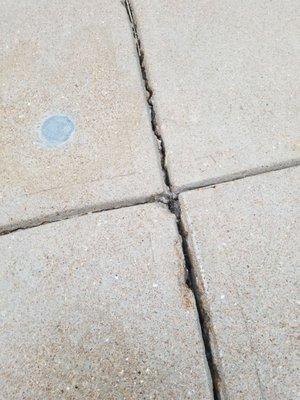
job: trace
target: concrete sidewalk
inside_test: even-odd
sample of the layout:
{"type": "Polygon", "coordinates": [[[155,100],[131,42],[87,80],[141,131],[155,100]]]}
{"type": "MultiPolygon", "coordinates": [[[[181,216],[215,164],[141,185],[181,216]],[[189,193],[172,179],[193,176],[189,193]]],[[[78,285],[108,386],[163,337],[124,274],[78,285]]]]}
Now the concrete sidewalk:
{"type": "MultiPolygon", "coordinates": [[[[72,214],[104,209],[150,200],[162,194],[165,189],[162,181],[158,155],[149,120],[138,63],[126,12],[117,1],[91,1],[84,8],[81,1],[76,0],[65,3],[60,1],[26,1],[17,2],[2,2],[1,16],[4,21],[1,29],[2,68],[2,96],[4,116],[1,129],[1,150],[2,160],[1,177],[0,222],[2,230],[9,230],[72,214]],[[47,124],[50,118],[66,117],[70,127],[69,137],[57,131],[47,132],[47,124]]],[[[54,119],[53,124],[61,122],[54,119]]]]}
{"type": "Polygon", "coordinates": [[[2,25],[0,30],[1,70],[0,267],[0,400],[112,399],[296,400],[300,389],[297,381],[299,361],[296,342],[299,320],[296,306],[299,271],[299,148],[297,94],[299,58],[296,20],[298,5],[295,0],[264,2],[184,0],[152,0],[69,2],[21,0],[17,3],[3,0],[1,4],[2,25]]]}
{"type": "Polygon", "coordinates": [[[193,295],[184,283],[184,267],[180,241],[176,228],[175,218],[163,205],[149,204],[69,219],[3,236],[0,242],[0,251],[5,262],[1,270],[1,306],[3,313],[1,340],[1,399],[142,399],[166,398],[207,399],[211,397],[211,385],[193,295]]]}

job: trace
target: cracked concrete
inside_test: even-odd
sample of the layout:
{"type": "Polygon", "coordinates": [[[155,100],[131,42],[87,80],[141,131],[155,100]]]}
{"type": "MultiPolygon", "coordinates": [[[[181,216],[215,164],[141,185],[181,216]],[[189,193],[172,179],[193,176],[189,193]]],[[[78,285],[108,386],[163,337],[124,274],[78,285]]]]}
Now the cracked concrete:
{"type": "Polygon", "coordinates": [[[26,399],[115,399],[198,399],[207,400],[211,398],[211,387],[194,299],[184,280],[184,262],[174,216],[170,214],[166,206],[155,204],[138,206],[79,217],[13,233],[1,237],[0,244],[1,260],[1,299],[2,325],[0,335],[0,352],[1,400],[26,399]]]}
{"type": "Polygon", "coordinates": [[[144,60],[149,83],[154,93],[152,99],[156,106],[156,129],[164,140],[166,151],[166,162],[173,191],[178,193],[184,190],[232,179],[241,175],[251,175],[263,170],[294,165],[300,161],[299,116],[297,109],[297,92],[299,61],[297,46],[297,0],[289,0],[283,4],[281,0],[272,1],[267,4],[258,0],[245,4],[237,0],[216,1],[192,0],[188,2],[181,0],[174,2],[167,0],[131,0],[145,56],[144,60]]]}
{"type": "MultiPolygon", "coordinates": [[[[180,70],[172,71],[161,69],[166,61],[163,56],[153,67],[151,62],[162,44],[168,60],[167,67],[173,66],[172,51],[184,50],[178,59],[181,66],[185,65],[181,58],[194,46],[178,36],[183,23],[177,16],[196,12],[184,34],[188,38],[193,28],[193,18],[202,16],[211,9],[203,10],[203,2],[191,2],[189,10],[182,10],[183,2],[172,8],[168,2],[125,0],[122,5],[105,1],[102,7],[86,8],[83,12],[76,0],[67,6],[54,1],[43,4],[43,12],[29,1],[24,17],[33,11],[39,22],[54,7],[67,15],[58,34],[65,33],[64,41],[75,30],[64,22],[76,17],[76,29],[101,37],[106,29],[112,35],[106,50],[116,55],[116,85],[110,88],[117,135],[108,137],[106,151],[95,138],[93,151],[105,157],[103,163],[96,157],[87,177],[94,186],[95,192],[90,186],[82,192],[84,183],[79,182],[75,191],[68,185],[68,174],[62,177],[66,184],[60,187],[56,181],[62,178],[54,174],[52,187],[47,181],[36,193],[44,199],[36,209],[30,192],[19,193],[10,205],[9,220],[4,218],[0,243],[6,260],[1,281],[5,289],[3,300],[4,309],[17,306],[11,313],[4,312],[6,326],[0,344],[5,350],[2,362],[5,400],[12,399],[22,393],[24,397],[62,398],[132,399],[136,398],[183,399],[194,398],[215,400],[265,398],[292,399],[297,388],[293,384],[294,368],[286,362],[285,354],[293,349],[267,342],[269,337],[286,339],[287,331],[276,325],[278,319],[272,319],[274,329],[260,325],[262,337],[258,341],[262,351],[258,359],[253,331],[238,321],[237,338],[229,330],[233,307],[224,311],[221,318],[214,292],[219,285],[218,264],[212,264],[213,275],[209,277],[200,247],[213,245],[218,228],[212,225],[210,237],[203,237],[204,220],[197,219],[198,203],[204,194],[210,198],[206,207],[214,207],[217,197],[208,194],[228,187],[241,188],[240,202],[236,206],[242,212],[253,212],[262,204],[247,202],[243,197],[249,188],[248,181],[255,187],[267,186],[278,207],[290,202],[291,212],[295,210],[292,193],[287,191],[285,185],[294,183],[296,176],[291,167],[299,164],[299,159],[287,151],[283,160],[275,151],[271,162],[267,152],[253,164],[246,167],[238,160],[236,169],[231,169],[229,161],[221,174],[209,165],[207,177],[195,164],[199,143],[188,117],[184,129],[180,126],[168,137],[168,124],[174,128],[164,107],[175,101],[180,107],[200,105],[187,95],[178,102],[177,89],[171,85],[169,100],[162,104],[161,94],[180,70]],[[60,204],[50,198],[58,187],[68,196],[60,204]],[[131,88],[137,101],[132,107],[121,103],[128,94],[131,88]],[[97,292],[83,282],[98,275],[97,292]],[[32,336],[24,335],[19,309],[32,336]],[[41,289],[33,297],[29,291],[35,281],[41,289]],[[168,39],[170,31],[178,40],[178,49],[168,39]],[[113,339],[102,346],[100,337],[108,334],[113,339]],[[191,168],[187,175],[182,157],[190,164],[191,168]],[[81,367],[87,359],[91,360],[88,371],[81,367]],[[148,48],[160,37],[158,49],[148,48]],[[141,117],[139,125],[133,118],[139,110],[141,117]],[[62,297],[52,298],[57,288],[61,291],[62,297]],[[169,24],[161,24],[168,10],[169,24]],[[102,25],[88,24],[99,17],[102,25]],[[15,364],[27,365],[24,373],[15,364]],[[184,144],[178,154],[178,144],[183,138],[184,144]],[[53,306],[50,310],[45,301],[48,297],[53,306]],[[39,274],[42,270],[46,281],[41,282],[39,274]],[[116,176],[120,161],[125,163],[116,176]],[[203,191],[192,188],[211,186],[203,191]],[[14,340],[7,345],[7,334],[14,340]],[[80,269],[72,267],[81,260],[80,269]],[[100,178],[94,180],[94,173],[100,173],[100,178]],[[281,363],[286,373],[276,367],[281,363]],[[55,330],[52,321],[59,320],[55,330]],[[164,73],[156,76],[156,68],[164,73]],[[115,160],[109,164],[107,156],[115,160]],[[119,139],[125,131],[125,140],[119,139]],[[37,366],[31,361],[38,358],[37,366]],[[12,284],[15,291],[8,290],[12,284]]],[[[91,99],[111,76],[111,66],[109,56],[102,65],[105,77],[97,76],[91,99]]],[[[226,203],[220,207],[220,224],[228,227],[226,208],[233,201],[225,190],[226,203]]],[[[95,127],[104,121],[109,131],[112,119],[101,109],[95,127]]],[[[239,296],[239,309],[245,321],[253,316],[239,296]]],[[[263,294],[263,304],[273,311],[274,305],[264,290],[264,283],[258,288],[263,294]]],[[[3,28],[15,41],[12,46],[13,51],[19,43],[18,30],[14,37],[7,23],[3,28]]],[[[185,74],[177,83],[181,89],[186,81],[198,82],[196,73],[191,79],[185,74]]],[[[216,15],[231,7],[231,1],[215,6],[216,15]]],[[[22,3],[5,8],[5,12],[25,10],[22,3]]],[[[222,260],[222,251],[215,245],[212,260],[222,260]]],[[[83,42],[82,54],[99,49],[93,41],[87,49],[83,42]]],[[[4,107],[9,125],[13,121],[14,110],[4,107]]],[[[280,217],[288,224],[293,217],[284,211],[280,217]]],[[[263,260],[264,265],[275,264],[268,255],[263,260]]],[[[234,283],[239,294],[243,283],[237,279],[234,283]]],[[[5,179],[19,175],[10,168],[5,179]]],[[[286,307],[286,315],[294,313],[291,304],[286,307]]],[[[11,65],[17,72],[21,64],[13,61],[11,65]]],[[[28,150],[23,142],[20,160],[28,150]]],[[[292,253],[293,245],[288,241],[284,246],[292,253]]],[[[98,69],[100,53],[96,51],[95,60],[98,69]]],[[[25,170],[23,177],[27,183],[32,184],[25,170]]],[[[60,154],[64,155],[68,147],[59,147],[60,154]]],[[[265,17],[264,11],[260,9],[257,18],[265,17]]],[[[69,84],[67,73],[61,82],[69,84]]],[[[276,297],[278,292],[276,283],[272,288],[276,297]]],[[[247,222],[242,221],[241,229],[247,229],[247,222]]],[[[256,258],[258,265],[262,258],[259,252],[256,258]]],[[[80,104],[86,104],[88,97],[83,97],[80,104]]],[[[290,291],[283,288],[281,293],[285,296],[290,291]]],[[[89,58],[82,57],[83,67],[89,58]]],[[[208,218],[214,218],[213,212],[208,212],[208,218]]],[[[244,252],[240,259],[247,262],[244,252]]],[[[53,22],[58,17],[50,13],[53,22]]],[[[289,129],[293,120],[287,119],[289,129]]],[[[269,18],[275,17],[273,8],[269,18]]],[[[19,53],[20,61],[26,53],[19,53]]],[[[80,74],[80,68],[71,70],[80,74]]],[[[256,282],[250,288],[257,290],[256,282]]],[[[225,157],[231,158],[226,149],[225,157]]],[[[66,144],[72,144],[73,136],[66,144]]],[[[208,77],[207,84],[214,82],[208,77]]],[[[269,230],[266,237],[273,236],[269,230]]]]}
{"type": "Polygon", "coordinates": [[[149,107],[151,119],[152,132],[153,132],[158,144],[158,148],[161,158],[161,167],[164,175],[164,179],[166,186],[168,189],[168,195],[171,196],[170,186],[170,182],[168,170],[165,164],[166,156],[166,151],[164,142],[157,128],[156,115],[155,108],[153,102],[153,91],[149,83],[147,73],[144,62],[145,58],[138,31],[137,25],[135,20],[134,13],[129,0],[125,0],[123,3],[129,18],[129,20],[133,34],[140,66],[141,74],[143,81],[145,89],[147,101],[149,107]]]}
{"type": "Polygon", "coordinates": [[[2,24],[1,31],[2,84],[1,88],[2,108],[0,149],[2,166],[0,172],[0,231],[5,231],[70,214],[110,208],[142,202],[163,194],[165,189],[159,163],[159,158],[152,133],[139,75],[139,69],[126,14],[119,2],[103,0],[101,8],[96,0],[83,7],[79,0],[73,0],[67,4],[56,0],[36,2],[27,0],[16,3],[4,0],[1,5],[2,24]],[[67,116],[75,126],[70,140],[55,146],[42,136],[42,128],[47,118],[58,114],[67,116]]]}
{"type": "Polygon", "coordinates": [[[166,165],[166,151],[164,141],[158,132],[157,128],[155,107],[152,101],[153,92],[149,84],[147,73],[144,63],[144,55],[133,10],[129,0],[125,0],[124,4],[128,15],[136,45],[137,53],[140,63],[141,73],[144,83],[147,96],[147,100],[150,110],[152,130],[157,140],[159,152],[161,157],[161,164],[165,179],[165,183],[168,189],[168,206],[171,213],[176,217],[178,234],[181,238],[181,242],[185,265],[185,270],[186,274],[185,279],[186,283],[193,293],[198,313],[202,336],[207,362],[209,369],[209,374],[212,381],[212,394],[215,400],[219,400],[219,385],[220,377],[215,363],[212,357],[212,353],[210,335],[210,331],[208,325],[208,320],[202,303],[202,299],[197,288],[197,284],[190,259],[187,242],[183,233],[183,227],[181,219],[181,212],[176,193],[173,192],[170,182],[168,169],[166,165]]]}
{"type": "Polygon", "coordinates": [[[269,399],[292,400],[298,397],[299,387],[297,380],[299,361],[296,351],[297,347],[297,328],[299,321],[296,305],[297,301],[297,286],[299,278],[299,251],[296,245],[299,241],[299,189],[297,185],[300,175],[300,167],[296,167],[218,185],[214,188],[190,191],[179,196],[183,220],[198,288],[204,299],[204,305],[210,320],[213,356],[221,377],[219,388],[222,399],[248,400],[257,399],[269,399]]]}

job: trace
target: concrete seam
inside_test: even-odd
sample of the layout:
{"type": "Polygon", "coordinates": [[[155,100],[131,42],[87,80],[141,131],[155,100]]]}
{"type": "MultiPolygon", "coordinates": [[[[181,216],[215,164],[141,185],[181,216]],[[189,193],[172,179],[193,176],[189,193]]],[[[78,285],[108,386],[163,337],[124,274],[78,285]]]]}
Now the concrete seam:
{"type": "MultiPolygon", "coordinates": [[[[164,194],[159,195],[141,200],[125,201],[113,206],[101,207],[94,206],[92,207],[66,211],[65,213],[61,213],[57,215],[47,215],[32,221],[27,220],[22,223],[17,223],[13,225],[2,228],[0,236],[5,235],[20,230],[24,230],[51,223],[69,219],[72,218],[87,215],[91,213],[99,213],[104,212],[146,204],[153,203],[157,203],[168,204],[170,201],[170,195],[166,198],[164,194]]],[[[209,183],[197,186],[188,186],[176,192],[172,192],[173,202],[176,205],[179,194],[199,189],[205,189],[214,188],[219,185],[242,179],[267,173],[274,172],[295,167],[300,166],[300,160],[296,160],[295,162],[291,162],[286,165],[273,165],[272,169],[266,168],[261,169],[260,171],[252,174],[246,174],[241,172],[234,178],[220,178],[220,180],[213,181],[209,183]]]]}
{"type": "Polygon", "coordinates": [[[207,362],[211,376],[213,393],[214,400],[221,400],[220,386],[221,380],[216,363],[214,361],[211,345],[210,328],[210,319],[209,314],[206,310],[197,284],[196,275],[191,260],[189,247],[181,218],[181,212],[177,194],[173,192],[170,182],[168,169],[166,165],[166,151],[164,141],[157,128],[155,106],[153,100],[153,90],[149,82],[145,65],[145,55],[138,32],[138,28],[133,9],[129,0],[125,0],[121,3],[125,6],[131,27],[135,43],[146,94],[148,104],[150,111],[152,131],[156,138],[161,159],[161,164],[165,179],[165,183],[168,188],[168,207],[171,213],[175,215],[176,219],[178,234],[181,239],[183,253],[186,272],[186,284],[191,290],[195,299],[205,351],[207,362]]]}
{"type": "Polygon", "coordinates": [[[210,179],[201,183],[197,183],[184,186],[182,186],[174,192],[178,195],[182,193],[203,188],[207,188],[214,187],[217,185],[242,179],[260,175],[271,172],[274,172],[295,167],[300,166],[300,159],[292,159],[286,161],[275,163],[265,166],[248,169],[234,173],[215,178],[210,179]]]}
{"type": "Polygon", "coordinates": [[[17,231],[31,229],[42,225],[46,225],[74,218],[79,217],[85,216],[90,214],[99,213],[121,209],[142,205],[146,204],[157,203],[161,203],[165,204],[165,200],[159,196],[157,197],[141,199],[127,203],[122,203],[109,207],[95,207],[79,209],[74,210],[60,214],[56,215],[51,215],[45,216],[32,221],[26,221],[26,224],[16,224],[3,229],[0,233],[0,237],[17,231]]]}

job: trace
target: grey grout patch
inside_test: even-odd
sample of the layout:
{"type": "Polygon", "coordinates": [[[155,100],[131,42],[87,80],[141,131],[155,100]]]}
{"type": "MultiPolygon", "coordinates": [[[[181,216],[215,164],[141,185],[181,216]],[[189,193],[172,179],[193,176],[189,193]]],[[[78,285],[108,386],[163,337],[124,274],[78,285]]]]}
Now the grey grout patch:
{"type": "Polygon", "coordinates": [[[45,146],[50,147],[56,147],[61,145],[68,141],[72,136],[74,134],[75,126],[74,122],[66,115],[52,115],[44,120],[41,127],[40,136],[42,142],[45,146]]]}

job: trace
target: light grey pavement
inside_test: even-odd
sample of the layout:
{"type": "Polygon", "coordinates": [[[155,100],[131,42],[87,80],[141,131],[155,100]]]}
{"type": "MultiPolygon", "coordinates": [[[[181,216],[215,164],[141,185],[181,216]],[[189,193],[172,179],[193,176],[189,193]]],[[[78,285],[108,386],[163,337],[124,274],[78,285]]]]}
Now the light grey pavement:
{"type": "Polygon", "coordinates": [[[1,130],[0,155],[1,159],[0,178],[0,230],[10,229],[35,223],[80,210],[101,209],[146,200],[162,193],[164,189],[160,168],[160,161],[152,132],[137,58],[130,27],[124,7],[117,1],[101,0],[101,7],[98,1],[92,0],[83,6],[82,1],[76,0],[65,2],[54,0],[37,2],[32,0],[14,2],[3,0],[1,4],[2,21],[0,35],[1,61],[1,130]],[[61,137],[43,123],[52,115],[63,115],[69,118],[69,124],[61,137]],[[75,127],[74,133],[70,132],[74,123],[75,127]],[[62,142],[71,134],[69,140],[62,142]]]}
{"type": "Polygon", "coordinates": [[[247,400],[295,400],[298,396],[299,357],[297,339],[299,324],[298,302],[299,290],[299,243],[300,237],[299,210],[299,189],[300,167],[270,173],[218,185],[214,188],[200,189],[179,195],[183,221],[186,230],[193,264],[206,310],[210,317],[210,328],[213,341],[214,359],[218,366],[221,377],[222,399],[247,400]]]}
{"type": "Polygon", "coordinates": [[[134,399],[261,400],[295,400],[300,390],[297,379],[296,332],[299,325],[296,313],[296,270],[299,266],[299,170],[292,166],[298,162],[300,144],[296,113],[299,60],[297,56],[296,1],[182,0],[64,1],[3,0],[1,4],[0,53],[1,57],[0,184],[0,400],[130,400],[134,399]],[[258,175],[226,183],[219,183],[248,174],[258,175]],[[276,172],[261,173],[280,168],[286,168],[276,172]],[[214,187],[200,188],[211,183],[214,187]]]}
{"type": "Polygon", "coordinates": [[[0,399],[7,400],[26,399],[101,399],[105,400],[158,399],[212,399],[210,384],[194,300],[184,281],[184,264],[174,216],[163,205],[145,205],[69,219],[14,233],[1,237],[0,250],[2,255],[1,274],[1,309],[2,325],[0,339],[1,390],[0,399]]]}
{"type": "Polygon", "coordinates": [[[167,0],[131,0],[144,53],[144,60],[149,84],[153,91],[152,99],[155,106],[158,131],[163,137],[166,147],[166,162],[174,192],[189,187],[196,187],[237,175],[277,165],[289,164],[300,158],[299,117],[297,113],[300,62],[297,18],[299,2],[295,0],[276,0],[268,2],[255,0],[245,2],[238,0],[218,0],[214,1],[198,0],[179,0],[175,2],[167,0]]]}

